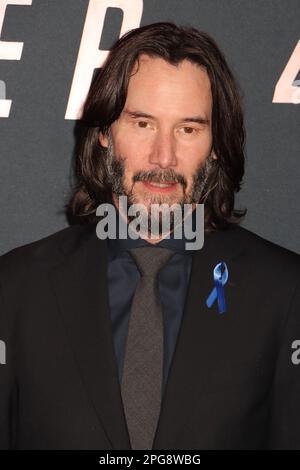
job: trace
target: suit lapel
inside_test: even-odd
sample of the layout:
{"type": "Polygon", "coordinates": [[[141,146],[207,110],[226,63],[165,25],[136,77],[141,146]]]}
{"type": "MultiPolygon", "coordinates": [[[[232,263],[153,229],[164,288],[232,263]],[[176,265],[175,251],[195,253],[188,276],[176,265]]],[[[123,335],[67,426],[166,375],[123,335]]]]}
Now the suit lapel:
{"type": "MultiPolygon", "coordinates": [[[[159,420],[152,449],[179,448],[188,422],[193,416],[201,393],[205,388],[206,382],[205,378],[209,376],[210,370],[214,363],[211,359],[214,355],[217,347],[218,335],[226,323],[231,322],[230,313],[219,314],[216,301],[210,310],[206,305],[206,299],[214,286],[213,281],[213,270],[216,264],[225,260],[229,270],[229,278],[225,288],[225,296],[229,313],[232,305],[232,289],[235,284],[230,277],[230,271],[235,258],[243,251],[238,235],[239,228],[233,228],[233,230],[205,233],[204,247],[194,254],[190,280],[181,327],[178,337],[168,377],[159,420]]],[[[205,434],[205,423],[203,423],[203,431],[205,434]]]]}
{"type": "Polygon", "coordinates": [[[62,249],[68,252],[66,259],[50,273],[50,278],[56,293],[60,310],[81,376],[96,413],[110,443],[113,449],[130,449],[130,443],[121,398],[109,311],[107,281],[107,262],[105,246],[107,241],[97,239],[95,226],[88,229],[82,234],[82,238],[71,247],[69,243],[62,249]]]}

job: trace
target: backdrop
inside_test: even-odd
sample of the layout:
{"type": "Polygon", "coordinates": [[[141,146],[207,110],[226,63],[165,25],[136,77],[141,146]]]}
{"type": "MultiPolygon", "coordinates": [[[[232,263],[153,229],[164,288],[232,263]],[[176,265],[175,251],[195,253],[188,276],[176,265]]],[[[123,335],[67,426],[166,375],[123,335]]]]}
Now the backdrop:
{"type": "Polygon", "coordinates": [[[171,21],[196,27],[212,35],[223,51],[243,90],[247,138],[246,173],[242,189],[237,198],[236,208],[248,207],[248,211],[243,226],[274,242],[300,253],[299,181],[300,175],[300,85],[300,0],[62,0],[0,0],[0,183],[1,224],[0,253],[46,236],[67,226],[64,207],[70,196],[70,185],[73,181],[74,135],[76,121],[80,120],[80,110],[95,71],[103,62],[113,41],[129,29],[157,21],[171,21]]]}

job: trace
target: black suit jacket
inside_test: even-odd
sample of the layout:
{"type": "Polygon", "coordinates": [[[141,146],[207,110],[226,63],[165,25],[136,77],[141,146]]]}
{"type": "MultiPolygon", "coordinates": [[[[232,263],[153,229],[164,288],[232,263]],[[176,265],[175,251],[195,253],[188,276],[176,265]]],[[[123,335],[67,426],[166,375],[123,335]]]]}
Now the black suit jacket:
{"type": "MultiPolygon", "coordinates": [[[[153,449],[227,449],[300,448],[300,366],[292,362],[293,342],[300,339],[300,320],[299,255],[276,245],[241,227],[211,233],[205,237],[204,247],[194,256],[182,323],[171,366],[154,442],[153,449]],[[216,302],[209,310],[205,302],[213,286],[213,268],[221,260],[226,262],[230,276],[225,287],[227,311],[219,315],[216,302]]],[[[0,448],[36,449],[131,449],[123,410],[110,322],[106,274],[107,262],[106,241],[97,238],[94,226],[78,226],[67,228],[38,241],[15,249],[0,257],[0,338],[6,343],[6,363],[0,366],[0,448]]]]}

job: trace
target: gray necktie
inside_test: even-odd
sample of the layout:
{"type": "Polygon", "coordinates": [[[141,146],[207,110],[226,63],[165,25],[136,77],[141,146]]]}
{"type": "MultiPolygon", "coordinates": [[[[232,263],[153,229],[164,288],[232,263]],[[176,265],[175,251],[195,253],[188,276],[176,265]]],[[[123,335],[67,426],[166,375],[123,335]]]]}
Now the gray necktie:
{"type": "Polygon", "coordinates": [[[173,255],[174,251],[160,247],[141,247],[128,250],[136,263],[141,276],[138,282],[132,303],[125,352],[121,389],[124,408],[132,449],[151,449],[160,413],[163,369],[163,322],[162,309],[159,297],[158,280],[158,273],[173,255]]]}

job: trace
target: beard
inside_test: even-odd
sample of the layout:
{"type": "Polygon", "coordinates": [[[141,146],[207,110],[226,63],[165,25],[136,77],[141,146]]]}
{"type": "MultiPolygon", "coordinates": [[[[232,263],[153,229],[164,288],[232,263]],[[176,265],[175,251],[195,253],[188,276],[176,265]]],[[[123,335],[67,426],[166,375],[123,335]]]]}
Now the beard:
{"type": "MultiPolygon", "coordinates": [[[[149,208],[146,212],[141,211],[140,218],[143,227],[147,227],[147,235],[151,237],[151,228],[153,221],[158,227],[158,232],[160,237],[166,233],[163,224],[163,220],[164,206],[158,213],[152,209],[152,204],[166,204],[169,206],[175,203],[180,206],[180,211],[170,211],[170,223],[169,227],[172,232],[177,224],[182,224],[184,219],[184,204],[196,204],[203,201],[208,190],[207,184],[213,163],[212,153],[206,159],[196,170],[192,176],[192,182],[190,191],[186,192],[187,184],[185,177],[176,173],[173,169],[159,170],[139,171],[134,174],[131,187],[128,187],[125,182],[125,172],[126,174],[125,160],[122,156],[116,157],[112,140],[111,132],[108,133],[108,145],[106,155],[106,162],[107,182],[111,186],[111,190],[117,197],[126,195],[128,207],[134,204],[143,204],[149,208]],[[162,193],[154,193],[145,190],[142,202],[134,190],[134,186],[137,181],[158,182],[162,183],[165,181],[181,184],[183,193],[179,200],[174,200],[174,194],[170,195],[162,193]]],[[[126,214],[127,220],[130,223],[135,217],[126,214]]]]}

